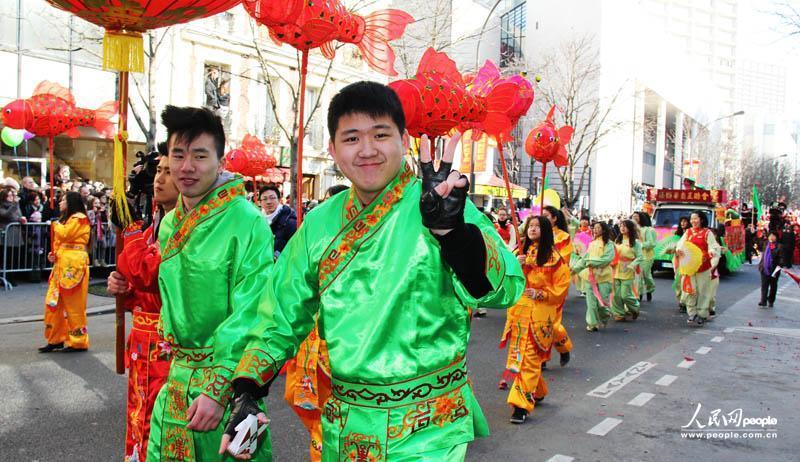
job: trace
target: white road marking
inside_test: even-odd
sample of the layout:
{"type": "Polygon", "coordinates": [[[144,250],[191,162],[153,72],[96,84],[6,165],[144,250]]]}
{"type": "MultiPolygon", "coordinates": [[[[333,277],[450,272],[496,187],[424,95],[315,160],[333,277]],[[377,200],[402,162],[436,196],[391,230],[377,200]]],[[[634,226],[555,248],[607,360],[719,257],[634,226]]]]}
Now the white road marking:
{"type": "Polygon", "coordinates": [[[672,384],[678,377],[673,375],[664,375],[664,376],[659,379],[659,380],[655,382],[656,385],[663,386],[668,386],[672,384]]]}
{"type": "Polygon", "coordinates": [[[735,329],[733,328],[727,328],[722,331],[725,333],[730,333],[734,332],[735,329]]]}
{"type": "Polygon", "coordinates": [[[716,336],[711,339],[711,342],[718,343],[722,342],[724,339],[724,337],[722,336],[716,336]]]}
{"type": "Polygon", "coordinates": [[[705,355],[710,351],[711,351],[711,347],[710,347],[705,346],[701,347],[695,352],[696,354],[705,355]]]}
{"type": "Polygon", "coordinates": [[[682,362],[677,365],[678,368],[682,368],[687,369],[691,368],[695,363],[697,361],[691,360],[692,361],[686,360],[684,359],[682,362]]]}
{"type": "Polygon", "coordinates": [[[558,454],[547,460],[547,462],[572,462],[575,458],[564,455],[558,454]]]}
{"type": "Polygon", "coordinates": [[[640,407],[646,404],[651,399],[655,396],[653,393],[642,392],[626,404],[640,407]]]}
{"type": "Polygon", "coordinates": [[[626,385],[631,382],[656,365],[655,363],[643,362],[639,362],[633,366],[587,393],[587,395],[602,398],[607,398],[626,385]]]}
{"type": "Polygon", "coordinates": [[[612,418],[606,418],[587,432],[589,434],[600,436],[604,436],[623,421],[622,419],[612,418]]]}
{"type": "Polygon", "coordinates": [[[734,329],[738,331],[754,333],[758,333],[783,337],[800,339],[800,329],[796,328],[778,328],[756,327],[738,327],[734,329]]]}

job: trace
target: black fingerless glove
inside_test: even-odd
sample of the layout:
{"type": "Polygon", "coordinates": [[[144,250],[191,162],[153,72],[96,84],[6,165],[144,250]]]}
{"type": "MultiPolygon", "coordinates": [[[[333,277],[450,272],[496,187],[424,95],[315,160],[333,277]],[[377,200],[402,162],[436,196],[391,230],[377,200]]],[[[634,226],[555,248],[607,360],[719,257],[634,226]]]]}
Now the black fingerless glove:
{"type": "MultiPolygon", "coordinates": [[[[466,186],[454,188],[446,198],[441,197],[433,188],[445,181],[451,172],[452,162],[441,162],[438,172],[434,171],[433,162],[420,163],[422,174],[422,194],[420,200],[420,208],[423,225],[430,229],[455,229],[464,225],[464,211],[469,185],[468,178],[466,186]]],[[[462,174],[461,178],[467,179],[462,174]]]]}

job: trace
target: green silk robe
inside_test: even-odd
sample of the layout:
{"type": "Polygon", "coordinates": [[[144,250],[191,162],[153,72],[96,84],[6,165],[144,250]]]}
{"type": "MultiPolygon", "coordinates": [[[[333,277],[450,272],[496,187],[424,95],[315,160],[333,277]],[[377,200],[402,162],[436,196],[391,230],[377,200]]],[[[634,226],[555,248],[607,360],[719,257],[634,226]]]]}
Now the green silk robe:
{"type": "MultiPolygon", "coordinates": [[[[258,304],[273,265],[273,235],[259,211],[247,201],[242,179],[224,173],[211,192],[190,211],[184,211],[182,197],[178,201],[178,207],[164,217],[159,232],[162,260],[159,269],[159,283],[163,305],[161,313],[162,336],[170,345],[174,357],[166,383],[157,397],[152,416],[147,461],[209,461],[234,460],[231,456],[217,454],[224,427],[228,419],[232,376],[246,344],[245,334],[256,322],[258,304]],[[201,394],[205,394],[227,409],[216,429],[204,433],[186,429],[188,407],[201,394]]],[[[252,460],[271,461],[271,448],[267,432],[252,460]]]]}
{"type": "Polygon", "coordinates": [[[438,460],[436,454],[452,453],[448,449],[488,434],[487,424],[467,379],[465,357],[470,331],[470,307],[509,308],[520,298],[526,284],[518,261],[506,248],[490,221],[468,200],[464,220],[480,227],[486,247],[486,275],[493,289],[479,299],[472,297],[440,255],[440,244],[422,223],[419,205],[422,183],[405,167],[374,201],[363,209],[351,191],[338,194],[312,211],[282,253],[259,309],[260,324],[248,333],[249,344],[234,377],[250,379],[261,385],[270,381],[315,325],[315,315],[319,313],[319,333],[328,342],[333,394],[323,409],[323,461],[358,460],[382,461],[405,457],[419,457],[423,460],[438,460]]]}

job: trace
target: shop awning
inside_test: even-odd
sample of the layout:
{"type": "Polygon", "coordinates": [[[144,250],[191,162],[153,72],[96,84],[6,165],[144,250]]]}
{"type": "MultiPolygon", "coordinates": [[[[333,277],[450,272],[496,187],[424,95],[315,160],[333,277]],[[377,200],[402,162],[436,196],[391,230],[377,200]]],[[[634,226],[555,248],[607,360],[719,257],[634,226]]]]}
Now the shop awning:
{"type": "MultiPolygon", "coordinates": [[[[507,195],[504,180],[494,175],[490,175],[477,178],[475,188],[475,194],[484,196],[503,197],[507,195]]],[[[527,188],[511,183],[510,184],[512,197],[516,199],[526,199],[529,195],[527,188]]]]}

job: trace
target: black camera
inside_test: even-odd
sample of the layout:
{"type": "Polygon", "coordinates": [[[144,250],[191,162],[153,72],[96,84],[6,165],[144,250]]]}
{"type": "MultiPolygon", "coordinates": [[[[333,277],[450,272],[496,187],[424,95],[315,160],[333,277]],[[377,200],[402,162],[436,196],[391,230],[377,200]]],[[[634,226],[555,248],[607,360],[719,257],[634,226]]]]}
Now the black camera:
{"type": "Polygon", "coordinates": [[[127,193],[129,199],[133,199],[143,193],[152,194],[153,188],[153,183],[159,161],[159,151],[153,151],[146,154],[142,151],[138,151],[135,156],[139,159],[134,163],[134,169],[128,174],[129,189],[127,193]]]}

